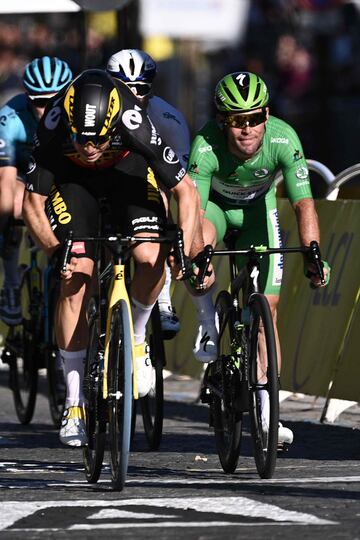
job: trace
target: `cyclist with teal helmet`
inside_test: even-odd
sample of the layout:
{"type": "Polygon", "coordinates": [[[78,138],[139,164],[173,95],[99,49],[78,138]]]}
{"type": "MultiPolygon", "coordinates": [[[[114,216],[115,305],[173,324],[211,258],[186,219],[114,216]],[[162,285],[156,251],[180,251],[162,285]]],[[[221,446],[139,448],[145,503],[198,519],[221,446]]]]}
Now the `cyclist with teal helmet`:
{"type": "MultiPolygon", "coordinates": [[[[269,115],[269,94],[265,82],[254,73],[237,72],[226,75],[218,83],[215,90],[215,102],[218,112],[217,118],[208,122],[197,134],[191,146],[189,162],[189,174],[196,183],[200,194],[203,219],[202,229],[204,243],[215,245],[223,239],[228,228],[240,229],[236,247],[243,250],[251,245],[281,246],[281,237],[276,200],[274,180],[277,172],[282,172],[288,197],[295,211],[301,245],[308,246],[311,240],[320,240],[318,220],[311,192],[308,169],[299,138],[291,126],[279,119],[269,115]]],[[[207,279],[205,294],[192,296],[197,309],[199,327],[195,342],[194,353],[197,359],[203,362],[213,362],[217,356],[217,332],[211,286],[215,279],[213,274],[207,279]]],[[[283,259],[281,255],[273,255],[262,260],[260,288],[268,298],[276,329],[276,320],[283,269],[283,259]]],[[[279,424],[279,441],[291,444],[293,440],[293,432],[279,424]]],[[[262,401],[263,421],[266,425],[269,412],[267,391],[263,390],[262,401]]],[[[321,286],[319,275],[312,275],[311,280],[314,286],[321,286]]],[[[324,271],[328,280],[330,275],[329,268],[326,263],[324,271]]]]}
{"type": "Polygon", "coordinates": [[[0,232],[2,239],[2,248],[1,253],[4,263],[5,278],[0,300],[0,317],[7,325],[15,325],[21,323],[21,313],[19,297],[19,276],[17,271],[20,235],[10,224],[9,218],[13,216],[20,217],[24,188],[23,180],[27,167],[33,144],[33,139],[39,120],[44,112],[47,101],[72,81],[72,73],[67,63],[55,57],[44,56],[40,58],[36,58],[26,65],[23,78],[25,92],[17,95],[8,101],[0,110],[0,232]]]}

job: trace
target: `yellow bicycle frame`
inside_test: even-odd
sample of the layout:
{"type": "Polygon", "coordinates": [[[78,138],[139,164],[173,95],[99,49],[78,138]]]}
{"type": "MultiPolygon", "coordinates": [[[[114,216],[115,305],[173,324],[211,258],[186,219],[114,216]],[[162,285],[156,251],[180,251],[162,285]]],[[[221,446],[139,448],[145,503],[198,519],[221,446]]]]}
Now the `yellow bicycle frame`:
{"type": "Polygon", "coordinates": [[[136,373],[135,350],[132,319],[131,306],[125,283],[125,264],[113,264],[113,270],[114,274],[113,278],[107,315],[105,340],[104,363],[103,392],[103,398],[107,400],[108,394],[108,386],[107,382],[108,364],[109,347],[112,311],[114,306],[121,300],[125,301],[129,310],[131,333],[132,353],[133,375],[133,393],[134,399],[138,399],[137,380],[136,373]]]}

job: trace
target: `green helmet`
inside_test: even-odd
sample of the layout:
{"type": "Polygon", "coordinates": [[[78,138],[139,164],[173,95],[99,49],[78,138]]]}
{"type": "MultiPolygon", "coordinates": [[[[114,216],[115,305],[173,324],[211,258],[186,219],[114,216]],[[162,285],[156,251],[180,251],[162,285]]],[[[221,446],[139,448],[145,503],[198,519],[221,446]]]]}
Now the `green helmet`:
{"type": "Polygon", "coordinates": [[[262,79],[254,73],[246,72],[236,72],[227,75],[220,80],[217,85],[215,91],[215,104],[218,110],[222,112],[245,112],[261,108],[267,105],[269,98],[269,94],[266,85],[262,79]]]}

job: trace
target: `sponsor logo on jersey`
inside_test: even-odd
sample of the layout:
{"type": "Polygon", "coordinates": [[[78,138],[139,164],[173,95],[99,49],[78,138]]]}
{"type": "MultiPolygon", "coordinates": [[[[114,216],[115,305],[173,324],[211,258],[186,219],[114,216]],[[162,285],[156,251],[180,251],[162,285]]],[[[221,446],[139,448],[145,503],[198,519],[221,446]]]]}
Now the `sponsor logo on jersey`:
{"type": "Polygon", "coordinates": [[[211,145],[209,145],[205,147],[201,147],[198,149],[199,153],[204,153],[212,151],[212,149],[213,149],[211,145]]]}
{"type": "Polygon", "coordinates": [[[67,206],[56,187],[54,186],[50,192],[51,201],[53,210],[58,217],[57,218],[58,222],[63,225],[68,223],[71,221],[72,217],[68,211],[67,206]]]}
{"type": "Polygon", "coordinates": [[[293,158],[294,162],[295,162],[303,158],[303,156],[299,150],[295,150],[295,152],[293,156],[293,158]]]}
{"type": "Polygon", "coordinates": [[[271,137],[271,143],[283,144],[287,144],[289,143],[289,139],[288,138],[280,137],[271,137]]]}
{"type": "Polygon", "coordinates": [[[304,179],[308,178],[308,169],[305,167],[301,167],[297,169],[295,173],[296,177],[300,179],[304,179]]]}
{"type": "Polygon", "coordinates": [[[58,126],[61,116],[61,108],[57,106],[54,106],[46,115],[44,122],[45,126],[48,130],[53,130],[58,126]]]}
{"type": "Polygon", "coordinates": [[[183,179],[186,173],[186,172],[185,168],[182,168],[177,174],[175,178],[179,182],[183,179]]]}
{"type": "MultiPolygon", "coordinates": [[[[85,118],[84,123],[85,127],[94,127],[95,125],[96,111],[96,105],[86,104],[85,109],[85,118]]],[[[88,133],[84,133],[82,134],[86,134],[88,133]]]]}
{"type": "Polygon", "coordinates": [[[26,183],[25,186],[26,186],[26,190],[29,191],[34,191],[34,187],[32,183],[26,183]]]}
{"type": "Polygon", "coordinates": [[[136,105],[135,104],[134,109],[130,109],[126,110],[122,116],[122,121],[125,126],[129,129],[131,130],[135,130],[139,128],[143,120],[143,118],[141,112],[141,108],[136,105]]]}
{"type": "Polygon", "coordinates": [[[151,127],[151,135],[150,144],[155,145],[161,145],[162,141],[162,140],[157,131],[154,125],[149,117],[148,117],[151,127]]]}
{"type": "Polygon", "coordinates": [[[261,168],[263,169],[258,169],[253,173],[256,178],[264,178],[269,175],[269,170],[265,168],[261,168]]]}
{"type": "Polygon", "coordinates": [[[179,162],[179,160],[174,151],[171,147],[168,146],[164,148],[163,153],[163,157],[164,161],[170,164],[175,164],[179,162]]]}
{"type": "Polygon", "coordinates": [[[166,119],[173,120],[180,125],[181,125],[181,122],[177,119],[175,115],[174,115],[169,112],[165,112],[164,111],[163,116],[166,119]]]}

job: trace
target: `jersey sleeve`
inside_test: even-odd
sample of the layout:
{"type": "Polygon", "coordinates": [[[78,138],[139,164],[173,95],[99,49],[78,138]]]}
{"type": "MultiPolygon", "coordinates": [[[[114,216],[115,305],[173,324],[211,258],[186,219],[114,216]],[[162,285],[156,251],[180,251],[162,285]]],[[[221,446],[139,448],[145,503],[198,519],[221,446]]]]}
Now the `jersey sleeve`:
{"type": "Polygon", "coordinates": [[[281,150],[280,151],[279,160],[284,179],[287,196],[292,204],[305,198],[312,198],[312,195],[308,167],[299,138],[295,131],[287,124],[287,136],[289,140],[289,145],[280,145],[281,150]]]}
{"type": "Polygon", "coordinates": [[[26,133],[21,121],[12,109],[8,107],[3,107],[0,111],[0,167],[4,167],[8,166],[17,167],[16,158],[16,146],[19,141],[23,142],[26,138],[26,133]]]}
{"type": "Polygon", "coordinates": [[[187,122],[183,114],[169,103],[158,96],[153,96],[149,101],[147,108],[147,112],[151,120],[155,122],[156,127],[161,135],[173,149],[179,158],[182,166],[186,167],[188,162],[190,145],[190,134],[187,122]]]}
{"type": "Polygon", "coordinates": [[[201,208],[205,211],[209,197],[213,174],[218,170],[218,161],[209,143],[200,132],[196,136],[191,144],[188,167],[188,173],[195,183],[201,198],[201,208]]]}
{"type": "Polygon", "coordinates": [[[124,143],[130,150],[135,151],[142,155],[147,161],[154,172],[156,177],[166,188],[171,189],[177,185],[184,177],[186,172],[174,150],[159,134],[155,125],[148,116],[138,105],[134,105],[134,109],[128,109],[124,111],[121,118],[122,128],[121,135],[124,143]]]}
{"type": "Polygon", "coordinates": [[[51,149],[51,142],[47,138],[47,133],[43,126],[43,118],[39,124],[34,139],[34,148],[29,162],[29,166],[26,175],[26,190],[41,194],[42,195],[48,195],[51,187],[54,182],[55,176],[52,171],[54,155],[51,149]]]}

